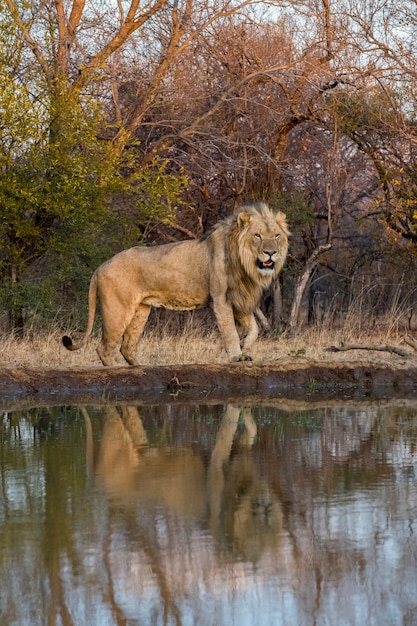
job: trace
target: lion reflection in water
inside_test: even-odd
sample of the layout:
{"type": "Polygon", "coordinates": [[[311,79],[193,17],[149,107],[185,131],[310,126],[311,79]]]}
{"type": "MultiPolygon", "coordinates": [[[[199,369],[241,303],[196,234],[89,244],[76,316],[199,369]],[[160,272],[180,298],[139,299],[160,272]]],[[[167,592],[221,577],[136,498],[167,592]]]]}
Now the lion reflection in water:
{"type": "MultiPolygon", "coordinates": [[[[113,502],[134,506],[139,502],[142,508],[161,504],[169,511],[177,515],[206,521],[211,533],[221,546],[226,546],[233,554],[255,563],[267,548],[275,550],[279,546],[283,519],[280,501],[260,472],[251,452],[257,429],[250,408],[228,405],[223,416],[207,469],[202,459],[189,448],[153,448],[148,445],[148,439],[137,408],[132,406],[122,406],[119,410],[112,405],[103,409],[103,430],[95,467],[92,458],[93,439],[88,440],[89,464],[98,482],[106,491],[113,502]],[[241,435],[237,436],[240,415],[243,419],[244,429],[241,435]]],[[[91,426],[88,414],[84,411],[88,432],[91,426]]]]}
{"type": "Polygon", "coordinates": [[[266,547],[277,548],[282,528],[282,509],[278,499],[265,478],[260,475],[259,469],[251,452],[257,431],[250,407],[241,408],[232,405],[228,405],[220,426],[212,453],[207,480],[207,491],[210,515],[209,523],[212,534],[221,542],[225,542],[232,552],[254,562],[258,560],[266,547]],[[235,439],[240,415],[242,415],[245,430],[236,443],[235,439]],[[237,444],[238,451],[232,454],[233,444],[237,444]]]}

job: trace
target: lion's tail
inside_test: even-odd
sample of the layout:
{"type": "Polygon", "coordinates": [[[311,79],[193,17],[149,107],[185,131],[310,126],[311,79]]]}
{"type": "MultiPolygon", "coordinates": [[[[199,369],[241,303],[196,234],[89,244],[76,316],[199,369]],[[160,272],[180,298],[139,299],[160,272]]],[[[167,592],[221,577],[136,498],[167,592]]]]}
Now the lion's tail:
{"type": "Polygon", "coordinates": [[[78,343],[73,343],[71,337],[64,335],[62,338],[62,342],[65,348],[71,351],[75,351],[85,346],[92,332],[95,318],[97,299],[97,272],[95,272],[92,277],[90,282],[88,300],[88,306],[89,310],[87,327],[85,333],[78,343]]]}

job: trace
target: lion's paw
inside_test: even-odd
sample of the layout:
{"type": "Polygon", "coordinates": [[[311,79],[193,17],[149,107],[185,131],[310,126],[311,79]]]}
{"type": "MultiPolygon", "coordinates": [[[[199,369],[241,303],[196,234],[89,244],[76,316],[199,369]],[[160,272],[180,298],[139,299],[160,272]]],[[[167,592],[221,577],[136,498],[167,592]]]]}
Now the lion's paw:
{"type": "Polygon", "coordinates": [[[246,353],[242,353],[239,357],[238,361],[241,362],[246,362],[251,361],[253,360],[251,355],[246,353]]]}

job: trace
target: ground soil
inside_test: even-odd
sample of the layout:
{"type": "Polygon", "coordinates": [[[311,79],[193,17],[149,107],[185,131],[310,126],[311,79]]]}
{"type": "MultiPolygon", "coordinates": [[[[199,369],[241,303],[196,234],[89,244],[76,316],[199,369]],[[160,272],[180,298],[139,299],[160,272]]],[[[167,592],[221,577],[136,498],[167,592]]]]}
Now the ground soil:
{"type": "Polygon", "coordinates": [[[259,402],[278,397],[299,399],[304,398],[391,398],[417,395],[417,361],[408,362],[402,360],[398,365],[391,362],[354,361],[326,362],[294,357],[276,364],[256,365],[249,363],[239,363],[231,365],[191,365],[99,368],[44,369],[0,368],[0,405],[5,406],[20,404],[50,404],[97,401],[134,400],[138,404],[182,401],[205,402],[228,401],[248,399],[259,402]]]}

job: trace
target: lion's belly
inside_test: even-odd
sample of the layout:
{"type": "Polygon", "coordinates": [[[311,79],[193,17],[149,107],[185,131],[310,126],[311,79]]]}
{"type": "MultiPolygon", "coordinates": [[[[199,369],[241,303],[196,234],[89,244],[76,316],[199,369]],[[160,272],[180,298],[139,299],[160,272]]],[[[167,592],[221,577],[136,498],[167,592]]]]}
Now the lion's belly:
{"type": "Polygon", "coordinates": [[[199,302],[195,303],[187,301],[175,301],[172,299],[168,301],[155,297],[150,297],[145,299],[141,302],[144,304],[158,308],[163,308],[171,310],[185,311],[186,310],[193,310],[205,305],[199,302]]]}
{"type": "Polygon", "coordinates": [[[144,297],[141,303],[158,308],[162,308],[181,311],[186,310],[193,310],[208,304],[208,293],[204,290],[196,292],[180,292],[176,291],[166,292],[162,294],[154,293],[144,297]]]}

